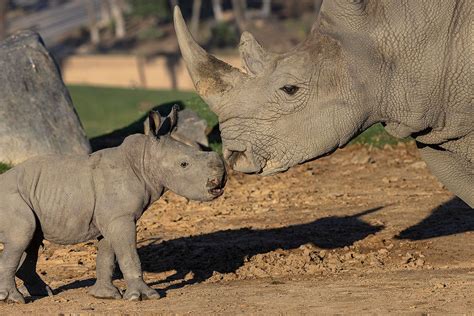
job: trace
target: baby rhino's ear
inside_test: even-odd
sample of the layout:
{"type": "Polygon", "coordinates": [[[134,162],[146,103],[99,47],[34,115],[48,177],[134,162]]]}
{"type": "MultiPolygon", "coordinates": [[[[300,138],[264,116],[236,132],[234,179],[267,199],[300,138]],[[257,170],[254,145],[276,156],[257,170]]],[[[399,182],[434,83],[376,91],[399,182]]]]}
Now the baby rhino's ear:
{"type": "Polygon", "coordinates": [[[169,115],[168,116],[170,124],[170,128],[169,132],[171,133],[176,127],[177,126],[178,116],[179,106],[176,104],[174,104],[169,115]]]}
{"type": "Polygon", "coordinates": [[[163,122],[163,120],[159,113],[155,111],[150,111],[147,119],[145,120],[144,125],[144,134],[147,135],[158,136],[158,133],[163,122]]]}

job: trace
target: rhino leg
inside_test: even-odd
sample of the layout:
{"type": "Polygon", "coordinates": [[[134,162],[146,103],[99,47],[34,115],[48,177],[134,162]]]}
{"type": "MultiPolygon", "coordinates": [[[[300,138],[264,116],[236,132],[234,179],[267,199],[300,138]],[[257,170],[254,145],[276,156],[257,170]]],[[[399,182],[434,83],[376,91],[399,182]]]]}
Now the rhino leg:
{"type": "Polygon", "coordinates": [[[160,297],[157,291],[147,286],[143,279],[141,265],[136,247],[136,223],[131,219],[123,217],[116,219],[109,224],[106,230],[105,239],[108,239],[117,257],[117,260],[127,285],[127,289],[123,296],[124,299],[133,300],[135,301],[145,299],[155,299],[160,297]]]}
{"type": "Polygon", "coordinates": [[[10,301],[20,303],[25,303],[24,298],[17,288],[15,282],[15,274],[19,265],[23,254],[28,247],[33,237],[36,227],[36,223],[34,215],[28,206],[22,201],[20,197],[15,194],[4,194],[2,197],[2,203],[0,203],[0,241],[4,247],[0,257],[0,301],[10,301]]]}
{"type": "Polygon", "coordinates": [[[434,148],[417,143],[421,153],[421,157],[425,160],[431,172],[450,190],[465,202],[471,207],[474,207],[474,176],[473,172],[474,168],[473,164],[449,151],[434,148]]]}
{"type": "Polygon", "coordinates": [[[35,235],[29,245],[25,252],[26,255],[17,272],[16,271],[16,276],[22,280],[24,284],[24,288],[27,293],[31,296],[52,296],[53,294],[51,289],[41,278],[36,271],[36,267],[38,256],[38,252],[40,247],[42,243],[42,237],[35,235]]]}
{"type": "Polygon", "coordinates": [[[95,284],[89,289],[88,293],[93,296],[97,298],[115,299],[119,299],[122,297],[118,289],[113,285],[112,281],[113,273],[115,266],[115,254],[111,245],[105,238],[101,238],[98,243],[98,252],[96,262],[96,275],[97,279],[95,284]]]}

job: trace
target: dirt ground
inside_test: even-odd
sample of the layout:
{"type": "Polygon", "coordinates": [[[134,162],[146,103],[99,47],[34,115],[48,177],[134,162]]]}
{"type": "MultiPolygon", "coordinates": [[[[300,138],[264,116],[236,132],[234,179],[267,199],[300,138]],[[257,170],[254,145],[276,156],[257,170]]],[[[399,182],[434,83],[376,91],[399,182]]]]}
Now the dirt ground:
{"type": "MultiPolygon", "coordinates": [[[[211,203],[190,202],[169,192],[145,213],[138,226],[139,250],[146,281],[163,295],[160,300],[137,302],[99,300],[87,296],[87,289],[94,281],[95,242],[65,247],[47,243],[40,256],[39,271],[56,292],[56,296],[44,298],[30,298],[26,305],[0,304],[0,315],[16,313],[53,314],[125,313],[130,314],[156,313],[163,314],[285,314],[408,313],[413,314],[436,313],[474,314],[474,211],[446,190],[428,171],[412,144],[402,144],[394,148],[375,149],[359,146],[351,146],[325,158],[296,167],[284,174],[266,178],[232,173],[223,197],[211,203]]],[[[123,289],[124,282],[117,278],[116,285],[123,289]]]]}

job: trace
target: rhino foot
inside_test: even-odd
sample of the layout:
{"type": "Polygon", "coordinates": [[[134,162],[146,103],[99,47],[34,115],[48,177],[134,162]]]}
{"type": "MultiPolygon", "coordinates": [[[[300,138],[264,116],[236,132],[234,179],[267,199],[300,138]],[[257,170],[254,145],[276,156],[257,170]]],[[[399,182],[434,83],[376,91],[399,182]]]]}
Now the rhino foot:
{"type": "Polygon", "coordinates": [[[110,284],[106,284],[96,283],[89,289],[88,293],[94,297],[96,298],[103,299],[119,299],[122,297],[119,291],[114,285],[110,284]]]}
{"type": "Polygon", "coordinates": [[[160,297],[159,293],[155,290],[146,285],[142,280],[137,280],[139,281],[129,282],[127,284],[127,289],[123,297],[125,299],[132,301],[137,301],[151,299],[159,299],[160,297]]]}
{"type": "Polygon", "coordinates": [[[17,303],[21,303],[24,304],[25,300],[23,296],[16,288],[17,287],[10,287],[12,288],[4,289],[0,289],[0,301],[17,303]]]}

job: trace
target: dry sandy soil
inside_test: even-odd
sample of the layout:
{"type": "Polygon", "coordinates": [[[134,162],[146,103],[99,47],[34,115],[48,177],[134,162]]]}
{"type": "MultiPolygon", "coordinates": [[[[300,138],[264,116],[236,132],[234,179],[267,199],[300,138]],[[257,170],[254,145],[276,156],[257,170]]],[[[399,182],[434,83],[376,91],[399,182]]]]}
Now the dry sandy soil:
{"type": "MultiPolygon", "coordinates": [[[[138,225],[139,251],[147,282],[161,293],[162,298],[154,301],[132,302],[93,299],[87,295],[87,289],[94,281],[95,242],[65,247],[46,243],[39,260],[39,271],[56,292],[56,296],[44,298],[29,298],[26,305],[0,304],[0,314],[23,313],[63,314],[114,313],[140,314],[147,313],[174,314],[239,314],[392,313],[455,313],[468,314],[474,312],[474,211],[451,194],[431,175],[419,158],[413,145],[402,145],[382,150],[351,146],[330,156],[295,168],[284,174],[266,178],[231,173],[225,195],[212,203],[189,202],[171,193],[167,194],[147,211],[138,225]]],[[[118,271],[116,285],[123,289],[124,284],[118,271]]]]}

